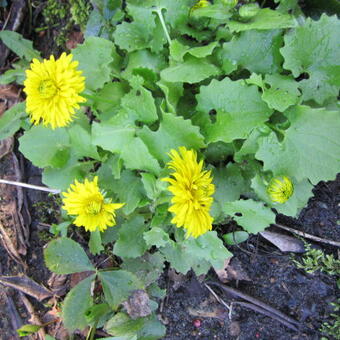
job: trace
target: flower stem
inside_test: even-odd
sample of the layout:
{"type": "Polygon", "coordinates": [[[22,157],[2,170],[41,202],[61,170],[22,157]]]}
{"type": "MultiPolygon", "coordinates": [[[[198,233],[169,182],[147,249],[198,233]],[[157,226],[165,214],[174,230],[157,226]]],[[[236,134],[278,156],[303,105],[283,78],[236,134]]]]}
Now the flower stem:
{"type": "Polygon", "coordinates": [[[35,185],[19,182],[0,179],[0,184],[6,184],[23,187],[31,189],[43,191],[48,192],[55,194],[59,194],[61,191],[57,189],[52,189],[45,187],[35,185]]]}
{"type": "Polygon", "coordinates": [[[156,12],[159,17],[160,21],[162,26],[167,40],[170,46],[171,42],[171,39],[168,31],[166,27],[166,26],[161,9],[162,8],[156,7],[158,8],[155,8],[154,12],[156,12]]]}

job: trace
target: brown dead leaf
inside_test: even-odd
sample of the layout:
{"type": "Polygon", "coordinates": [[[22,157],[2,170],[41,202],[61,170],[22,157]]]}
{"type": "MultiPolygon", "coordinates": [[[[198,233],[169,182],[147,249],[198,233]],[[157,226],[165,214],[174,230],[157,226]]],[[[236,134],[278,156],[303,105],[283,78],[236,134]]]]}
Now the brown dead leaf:
{"type": "Polygon", "coordinates": [[[0,85],[0,99],[7,100],[17,100],[20,96],[20,90],[16,85],[10,84],[8,85],[0,85]]]}
{"type": "Polygon", "coordinates": [[[283,252],[288,252],[301,253],[305,252],[304,245],[302,241],[290,236],[268,231],[262,231],[264,232],[260,232],[261,236],[273,244],[277,247],[283,252]]]}
{"type": "Polygon", "coordinates": [[[123,305],[126,309],[128,314],[132,319],[136,319],[141,317],[145,317],[151,314],[152,312],[150,308],[150,300],[148,294],[143,290],[135,290],[131,296],[130,296],[126,302],[123,302],[123,305]]]}
{"type": "Polygon", "coordinates": [[[93,274],[93,272],[91,271],[87,271],[85,272],[75,273],[71,274],[70,284],[70,288],[72,288],[78,284],[81,281],[93,274]]]}
{"type": "Polygon", "coordinates": [[[233,257],[226,260],[225,261],[224,266],[223,268],[219,270],[215,270],[215,271],[219,278],[221,282],[225,283],[233,280],[240,281],[251,281],[251,280],[248,275],[243,268],[241,263],[237,258],[233,257]]]}
{"type": "Polygon", "coordinates": [[[225,259],[223,267],[220,269],[218,269],[214,268],[215,271],[217,275],[221,282],[227,282],[228,280],[228,275],[226,269],[230,263],[231,257],[226,259],[225,259]]]}
{"type": "Polygon", "coordinates": [[[63,275],[54,273],[53,272],[47,282],[48,285],[55,295],[61,296],[65,295],[65,294],[68,289],[67,281],[68,279],[68,275],[63,275]]]}
{"type": "MultiPolygon", "coordinates": [[[[13,150],[13,145],[14,141],[13,137],[9,137],[0,141],[0,159],[4,157],[6,155],[13,150]]],[[[1,107],[0,106],[0,111],[1,111],[1,107]]],[[[1,112],[0,113],[1,115],[1,112]]]]}
{"type": "Polygon", "coordinates": [[[54,295],[53,293],[43,286],[37,283],[28,277],[23,275],[21,276],[0,276],[0,283],[6,286],[13,288],[22,292],[25,294],[33,297],[39,301],[41,301],[54,295]]]}
{"type": "Polygon", "coordinates": [[[66,47],[71,50],[72,48],[73,50],[76,46],[84,41],[84,37],[82,32],[74,31],[70,33],[68,37],[68,41],[66,43],[66,47]]]}
{"type": "Polygon", "coordinates": [[[185,282],[186,280],[185,275],[181,274],[182,273],[178,273],[173,269],[172,268],[168,270],[168,275],[169,279],[173,282],[173,286],[172,287],[175,291],[179,289],[185,282]]]}

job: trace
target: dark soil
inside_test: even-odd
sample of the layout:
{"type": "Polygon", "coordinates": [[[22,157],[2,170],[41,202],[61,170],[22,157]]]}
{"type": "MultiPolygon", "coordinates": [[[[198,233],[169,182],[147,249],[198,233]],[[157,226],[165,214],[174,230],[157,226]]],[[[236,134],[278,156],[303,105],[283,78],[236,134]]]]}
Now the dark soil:
{"type": "MultiPolygon", "coordinates": [[[[304,270],[296,268],[291,255],[286,255],[275,249],[259,236],[254,236],[248,241],[231,250],[239,262],[242,269],[251,281],[230,281],[228,285],[262,301],[300,322],[305,326],[298,331],[293,331],[275,320],[240,306],[234,306],[230,320],[227,312],[221,313],[221,306],[210,295],[207,289],[190,273],[177,291],[170,287],[162,315],[167,323],[167,335],[164,339],[168,340],[193,339],[207,340],[214,339],[230,339],[249,340],[253,339],[272,340],[279,340],[322,339],[322,334],[318,331],[322,324],[331,320],[330,315],[332,311],[330,303],[336,301],[340,296],[336,283],[336,277],[317,272],[313,274],[307,274],[304,270]],[[213,313],[217,317],[200,317],[194,314],[206,314],[213,313]]],[[[307,207],[301,211],[299,218],[295,219],[279,216],[278,221],[291,227],[315,235],[333,240],[340,241],[340,227],[337,223],[340,219],[340,175],[336,181],[319,183],[314,190],[314,196],[310,199],[307,207]]],[[[312,244],[316,247],[323,250],[327,253],[333,253],[337,258],[337,249],[323,244],[312,244]]],[[[222,299],[228,304],[235,300],[216,289],[222,299]]]]}

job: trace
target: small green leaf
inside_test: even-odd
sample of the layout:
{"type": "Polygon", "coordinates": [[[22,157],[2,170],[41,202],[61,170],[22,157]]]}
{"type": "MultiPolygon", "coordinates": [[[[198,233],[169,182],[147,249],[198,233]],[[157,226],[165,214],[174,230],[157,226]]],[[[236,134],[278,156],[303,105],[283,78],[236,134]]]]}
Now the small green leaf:
{"type": "Polygon", "coordinates": [[[98,276],[101,281],[103,288],[106,301],[107,301],[112,308],[117,308],[119,304],[126,300],[131,294],[134,290],[139,289],[143,289],[144,287],[141,281],[132,273],[128,272],[124,270],[117,270],[115,271],[111,271],[99,272],[98,276]]]}
{"type": "Polygon", "coordinates": [[[85,317],[88,323],[96,322],[97,321],[103,316],[106,314],[111,312],[111,310],[110,306],[106,303],[99,303],[101,304],[96,304],[91,306],[90,308],[86,310],[85,315],[85,317]]]}
{"type": "Polygon", "coordinates": [[[21,58],[25,58],[27,61],[31,61],[34,58],[40,58],[40,56],[39,52],[34,49],[33,46],[32,41],[24,39],[21,35],[16,32],[7,30],[3,30],[1,31],[0,32],[0,38],[5,45],[21,58]]]}
{"type": "Polygon", "coordinates": [[[55,240],[52,240],[44,251],[44,255],[46,266],[53,272],[59,274],[68,274],[80,272],[85,271],[94,271],[95,269],[91,263],[85,252],[81,246],[76,242],[68,238],[63,237],[55,240]]]}
{"type": "Polygon", "coordinates": [[[139,132],[139,136],[147,146],[151,154],[156,158],[165,162],[169,160],[168,153],[171,149],[175,149],[181,146],[185,146],[188,148],[198,149],[205,146],[203,137],[200,133],[199,128],[193,125],[190,120],[185,120],[179,116],[175,116],[174,114],[164,113],[158,130],[154,132],[149,129],[150,128],[145,127],[139,132]]]}
{"type": "Polygon", "coordinates": [[[245,241],[249,238],[249,234],[247,232],[241,231],[236,231],[234,232],[233,232],[225,234],[222,236],[225,241],[228,245],[235,245],[241,243],[245,241]]]}
{"type": "Polygon", "coordinates": [[[30,324],[26,324],[20,327],[20,328],[16,330],[19,336],[20,337],[29,336],[39,331],[43,326],[30,324]]]}
{"type": "Polygon", "coordinates": [[[21,124],[21,119],[26,116],[25,107],[25,102],[21,102],[8,109],[0,118],[0,140],[4,139],[13,135],[20,128],[21,124]]]}
{"type": "Polygon", "coordinates": [[[85,312],[92,306],[93,300],[91,294],[91,287],[92,283],[95,278],[95,275],[91,275],[83,280],[74,287],[71,290],[67,295],[63,303],[62,314],[63,323],[67,330],[71,332],[75,331],[76,329],[83,330],[89,324],[86,318],[85,312]]]}
{"type": "Polygon", "coordinates": [[[155,227],[151,229],[151,230],[144,233],[143,237],[148,247],[155,246],[158,248],[163,247],[170,241],[169,235],[163,229],[156,227],[155,227]]]}
{"type": "Polygon", "coordinates": [[[131,213],[138,207],[145,196],[145,191],[142,183],[140,178],[133,172],[129,170],[123,170],[120,179],[116,180],[111,183],[111,190],[118,195],[119,201],[125,203],[122,209],[125,214],[127,215],[131,213]]]}
{"type": "Polygon", "coordinates": [[[298,103],[300,94],[300,92],[298,89],[299,84],[292,77],[276,74],[271,75],[265,75],[265,82],[270,85],[269,89],[265,88],[263,93],[262,98],[268,105],[271,108],[281,112],[284,112],[288,107],[298,103]]]}
{"type": "Polygon", "coordinates": [[[67,234],[68,228],[71,224],[71,222],[63,222],[59,224],[52,224],[50,228],[50,233],[51,233],[56,236],[59,236],[59,233],[61,237],[67,237],[67,234]]]}
{"type": "Polygon", "coordinates": [[[257,202],[251,199],[246,200],[241,200],[233,202],[226,203],[223,208],[224,212],[229,215],[233,217],[239,225],[243,227],[247,232],[255,234],[262,231],[266,228],[271,224],[275,223],[275,215],[270,208],[264,206],[262,202],[257,202]],[[241,216],[237,215],[240,214],[241,216]]]}
{"type": "Polygon", "coordinates": [[[118,240],[116,242],[113,249],[113,253],[121,257],[128,258],[135,258],[141,256],[147,250],[147,246],[143,238],[144,232],[148,229],[148,225],[145,222],[142,216],[137,215],[129,221],[125,223],[120,227],[118,240]]]}
{"type": "Polygon", "coordinates": [[[106,150],[113,152],[119,152],[123,149],[125,145],[129,144],[133,140],[135,133],[135,129],[130,123],[120,124],[113,121],[109,121],[104,123],[98,123],[94,122],[92,125],[92,143],[101,147],[106,150]]]}
{"type": "Polygon", "coordinates": [[[89,247],[91,254],[96,255],[100,254],[104,249],[103,244],[102,246],[101,234],[99,230],[97,229],[96,231],[92,231],[90,234],[89,247]]]}
{"type": "Polygon", "coordinates": [[[232,32],[238,32],[250,30],[267,30],[283,28],[288,28],[297,26],[297,20],[292,16],[287,14],[283,14],[277,11],[268,8],[260,9],[257,14],[253,17],[247,22],[239,22],[231,20],[227,23],[229,27],[232,32]]]}
{"type": "Polygon", "coordinates": [[[42,168],[48,166],[59,168],[65,165],[70,157],[69,142],[69,137],[65,128],[60,128],[53,130],[49,128],[38,125],[39,126],[34,126],[21,137],[19,139],[20,144],[19,149],[34,165],[42,168]]]}
{"type": "Polygon", "coordinates": [[[92,90],[102,88],[105,83],[111,80],[110,64],[114,61],[112,56],[115,49],[114,44],[109,40],[97,37],[88,37],[83,44],[78,44],[76,48],[72,51],[75,60],[79,61],[79,68],[82,70],[86,80],[86,87],[92,90]]]}
{"type": "Polygon", "coordinates": [[[197,58],[192,56],[186,56],[184,62],[170,67],[165,69],[161,71],[161,78],[167,82],[181,82],[193,84],[193,83],[197,83],[212,76],[215,76],[219,74],[219,70],[216,66],[204,59],[197,58]]]}

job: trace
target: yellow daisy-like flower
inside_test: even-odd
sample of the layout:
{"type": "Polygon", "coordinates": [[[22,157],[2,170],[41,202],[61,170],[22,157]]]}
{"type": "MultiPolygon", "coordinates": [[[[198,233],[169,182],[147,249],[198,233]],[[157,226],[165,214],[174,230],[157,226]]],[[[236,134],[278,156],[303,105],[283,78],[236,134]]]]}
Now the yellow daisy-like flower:
{"type": "Polygon", "coordinates": [[[204,8],[209,6],[211,3],[207,0],[200,0],[190,9],[190,13],[191,12],[200,8],[204,8]]]}
{"type": "Polygon", "coordinates": [[[77,70],[78,62],[72,60],[72,54],[67,55],[64,52],[57,61],[52,55],[49,60],[44,59],[42,62],[34,58],[30,66],[30,69],[26,70],[26,77],[24,91],[27,95],[26,104],[26,109],[30,116],[32,122],[36,125],[42,121],[43,125],[49,125],[54,129],[57,127],[62,127],[68,125],[73,119],[75,109],[79,109],[79,104],[87,100],[79,95],[85,88],[85,78],[81,76],[82,72],[77,70]]]}
{"type": "Polygon", "coordinates": [[[292,195],[294,191],[294,186],[292,182],[288,177],[284,176],[280,177],[276,177],[271,180],[267,188],[267,192],[269,196],[273,202],[281,203],[281,204],[286,202],[292,195]]]}
{"type": "Polygon", "coordinates": [[[210,208],[213,202],[212,196],[215,190],[210,171],[202,170],[203,166],[203,161],[197,162],[197,153],[193,150],[188,150],[184,147],[180,147],[178,152],[175,150],[171,150],[169,155],[172,160],[168,163],[168,167],[173,170],[171,177],[162,179],[172,184],[167,188],[174,196],[171,200],[172,205],[168,210],[174,214],[172,221],[178,227],[183,227],[187,230],[186,237],[190,236],[197,237],[212,229],[213,218],[209,214],[210,208]]]}
{"type": "Polygon", "coordinates": [[[79,227],[83,226],[88,231],[94,231],[98,229],[103,232],[109,226],[113,226],[116,224],[115,219],[115,210],[120,208],[125,204],[117,203],[111,203],[111,199],[105,199],[105,195],[99,190],[98,183],[98,177],[96,176],[93,181],[88,181],[86,178],[84,183],[81,183],[75,180],[75,184],[71,184],[71,185],[67,192],[62,193],[65,198],[63,198],[63,204],[62,208],[67,211],[68,215],[72,215],[77,216],[73,223],[74,224],[79,227]]]}

